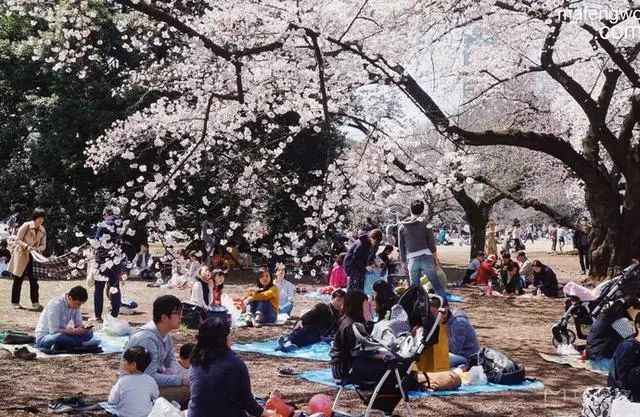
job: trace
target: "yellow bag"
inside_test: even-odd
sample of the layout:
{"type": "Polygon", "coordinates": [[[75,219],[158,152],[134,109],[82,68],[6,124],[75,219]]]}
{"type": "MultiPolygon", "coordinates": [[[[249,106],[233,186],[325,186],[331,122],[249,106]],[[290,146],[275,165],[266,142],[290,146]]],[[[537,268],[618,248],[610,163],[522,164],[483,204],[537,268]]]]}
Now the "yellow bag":
{"type": "Polygon", "coordinates": [[[423,352],[416,364],[416,370],[423,372],[440,372],[449,370],[449,356],[448,333],[447,324],[439,324],[438,344],[428,346],[423,352]]]}

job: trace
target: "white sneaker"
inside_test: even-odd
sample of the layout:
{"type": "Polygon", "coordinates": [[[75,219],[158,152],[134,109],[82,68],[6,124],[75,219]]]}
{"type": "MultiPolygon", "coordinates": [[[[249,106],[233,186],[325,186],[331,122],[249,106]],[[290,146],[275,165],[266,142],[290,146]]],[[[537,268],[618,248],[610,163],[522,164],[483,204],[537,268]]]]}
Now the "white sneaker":
{"type": "Polygon", "coordinates": [[[21,304],[12,304],[13,308],[16,310],[18,310],[22,308],[20,305],[21,304]]]}

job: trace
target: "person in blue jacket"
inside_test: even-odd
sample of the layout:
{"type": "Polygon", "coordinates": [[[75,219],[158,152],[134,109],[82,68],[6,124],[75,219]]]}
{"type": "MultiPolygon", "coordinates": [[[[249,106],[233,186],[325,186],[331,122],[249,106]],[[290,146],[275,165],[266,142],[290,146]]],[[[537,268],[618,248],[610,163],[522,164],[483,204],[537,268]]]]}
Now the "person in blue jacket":
{"type": "Polygon", "coordinates": [[[618,346],[613,357],[613,362],[609,371],[608,382],[609,387],[617,388],[630,391],[631,395],[631,401],[636,402],[640,402],[640,313],[635,318],[635,336],[623,340],[618,346]]]}

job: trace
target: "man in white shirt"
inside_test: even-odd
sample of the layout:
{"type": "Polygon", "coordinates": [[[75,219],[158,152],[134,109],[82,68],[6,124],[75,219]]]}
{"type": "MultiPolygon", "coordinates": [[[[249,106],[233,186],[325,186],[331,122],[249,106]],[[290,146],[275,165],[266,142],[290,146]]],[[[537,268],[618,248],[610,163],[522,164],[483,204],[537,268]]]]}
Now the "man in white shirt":
{"type": "Polygon", "coordinates": [[[66,350],[84,346],[95,346],[97,343],[90,341],[93,337],[92,326],[87,327],[83,326],[81,314],[79,308],[88,300],[88,294],[86,289],[81,286],[77,286],[72,288],[69,292],[59,297],[50,300],[41,314],[36,329],[36,344],[39,348],[55,350],[66,350]],[[72,326],[68,327],[70,322],[72,322],[72,326]]]}

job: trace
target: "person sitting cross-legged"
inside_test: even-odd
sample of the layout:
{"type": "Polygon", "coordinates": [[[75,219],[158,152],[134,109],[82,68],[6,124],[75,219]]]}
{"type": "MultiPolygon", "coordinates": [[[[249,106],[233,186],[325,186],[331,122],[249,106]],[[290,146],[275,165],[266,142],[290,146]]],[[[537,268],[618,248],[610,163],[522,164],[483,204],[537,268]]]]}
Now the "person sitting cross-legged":
{"type": "Polygon", "coordinates": [[[161,396],[170,401],[175,400],[185,409],[189,400],[189,382],[188,377],[184,376],[176,359],[174,343],[170,333],[180,328],[182,312],[182,303],[178,298],[172,295],[164,295],[157,298],[153,304],[153,320],[135,330],[126,345],[125,350],[134,346],[142,346],[148,351],[151,357],[151,362],[145,370],[146,374],[152,377],[158,384],[161,396]]]}
{"type": "Polygon", "coordinates": [[[345,293],[341,288],[333,292],[331,296],[331,301],[329,304],[321,303],[317,304],[314,308],[302,315],[301,319],[296,323],[293,330],[288,336],[279,338],[278,345],[275,350],[290,351],[319,342],[324,337],[332,337],[337,327],[337,323],[341,316],[345,293]]]}
{"type": "Polygon", "coordinates": [[[79,308],[86,302],[88,298],[87,290],[81,286],[77,286],[70,289],[68,293],[49,301],[40,316],[36,329],[36,344],[38,348],[56,350],[68,350],[84,346],[96,346],[98,343],[92,340],[93,334],[91,327],[84,327],[79,308]],[[68,326],[71,321],[73,326],[68,326]]]}

